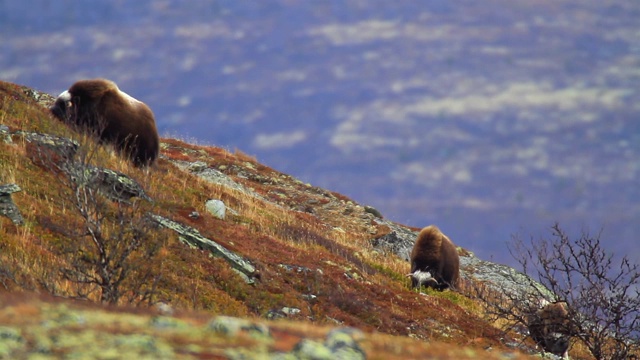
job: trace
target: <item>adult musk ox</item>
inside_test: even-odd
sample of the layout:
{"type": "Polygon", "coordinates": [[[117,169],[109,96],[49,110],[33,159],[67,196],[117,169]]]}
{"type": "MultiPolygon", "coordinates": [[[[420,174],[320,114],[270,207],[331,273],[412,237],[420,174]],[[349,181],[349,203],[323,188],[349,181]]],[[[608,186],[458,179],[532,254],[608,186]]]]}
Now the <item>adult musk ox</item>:
{"type": "Polygon", "coordinates": [[[412,287],[417,288],[423,285],[435,288],[441,290],[448,288],[456,289],[459,284],[459,258],[456,247],[450,239],[446,236],[435,226],[431,225],[422,229],[417,238],[411,253],[410,259],[411,263],[411,273],[406,275],[412,279],[412,287]]]}
{"type": "Polygon", "coordinates": [[[541,308],[532,313],[528,318],[528,327],[530,335],[534,341],[546,351],[563,358],[567,359],[571,336],[575,333],[567,308],[567,304],[564,302],[549,303],[544,301],[541,308]]]}
{"type": "Polygon", "coordinates": [[[113,144],[118,151],[131,159],[136,166],[146,166],[152,164],[158,156],[159,150],[159,138],[153,113],[147,105],[120,90],[114,82],[104,79],[91,79],[76,82],[66,91],[60,94],[51,110],[56,117],[80,130],[89,132],[97,136],[101,142],[113,144]]]}

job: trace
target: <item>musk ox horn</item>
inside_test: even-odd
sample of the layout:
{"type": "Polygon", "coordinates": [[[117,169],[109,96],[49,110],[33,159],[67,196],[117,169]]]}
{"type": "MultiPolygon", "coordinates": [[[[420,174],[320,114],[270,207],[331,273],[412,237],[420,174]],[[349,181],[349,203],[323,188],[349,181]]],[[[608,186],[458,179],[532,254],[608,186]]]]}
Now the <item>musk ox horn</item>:
{"type": "Polygon", "coordinates": [[[412,282],[419,284],[418,287],[422,285],[438,288],[440,284],[433,276],[429,271],[416,270],[412,273],[405,275],[412,278],[412,282]]]}

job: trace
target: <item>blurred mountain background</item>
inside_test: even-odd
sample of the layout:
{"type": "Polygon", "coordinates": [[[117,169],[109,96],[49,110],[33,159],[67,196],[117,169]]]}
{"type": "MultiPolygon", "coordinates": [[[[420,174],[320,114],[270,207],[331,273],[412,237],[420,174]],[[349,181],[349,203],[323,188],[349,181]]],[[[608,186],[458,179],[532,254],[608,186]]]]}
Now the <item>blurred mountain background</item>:
{"type": "Polygon", "coordinates": [[[155,112],[161,135],[239,150],[254,156],[262,163],[318,186],[342,193],[363,204],[374,206],[387,218],[416,228],[436,223],[453,241],[486,259],[513,264],[505,245],[514,233],[524,238],[550,236],[549,228],[556,220],[573,235],[584,229],[600,234],[612,252],[640,258],[640,101],[640,1],[545,1],[386,1],[382,0],[310,1],[297,0],[225,1],[0,0],[0,79],[25,85],[56,95],[81,78],[103,77],[115,80],[124,91],[148,103],[155,112]]]}

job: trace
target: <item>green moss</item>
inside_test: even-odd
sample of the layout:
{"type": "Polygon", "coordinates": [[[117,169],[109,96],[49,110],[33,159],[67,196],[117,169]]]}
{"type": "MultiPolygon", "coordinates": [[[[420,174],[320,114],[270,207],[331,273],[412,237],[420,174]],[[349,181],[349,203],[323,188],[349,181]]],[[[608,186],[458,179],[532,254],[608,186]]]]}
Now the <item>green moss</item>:
{"type": "Polygon", "coordinates": [[[441,291],[430,288],[421,287],[421,291],[431,296],[442,298],[446,299],[459,306],[466,309],[473,309],[477,306],[472,300],[465,296],[455,291],[449,290],[441,291]]]}
{"type": "Polygon", "coordinates": [[[405,275],[400,274],[381,264],[367,262],[367,264],[373,268],[378,272],[392,279],[393,280],[404,283],[407,283],[407,279],[405,275]]]}

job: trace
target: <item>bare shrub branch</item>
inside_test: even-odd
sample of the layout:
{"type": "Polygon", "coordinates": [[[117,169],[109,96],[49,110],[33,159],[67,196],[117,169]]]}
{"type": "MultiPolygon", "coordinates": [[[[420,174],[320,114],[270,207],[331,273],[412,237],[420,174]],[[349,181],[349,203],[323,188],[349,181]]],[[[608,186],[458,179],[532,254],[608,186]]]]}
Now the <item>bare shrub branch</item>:
{"type": "Polygon", "coordinates": [[[584,344],[596,359],[626,359],[640,351],[640,266],[634,263],[626,256],[619,258],[606,251],[601,240],[601,231],[594,236],[584,230],[578,239],[572,240],[556,222],[551,228],[551,238],[537,240],[531,239],[527,244],[515,235],[509,247],[511,254],[518,262],[524,273],[538,279],[541,284],[551,292],[547,294],[532,287],[528,292],[496,295],[501,301],[490,302],[490,296],[480,293],[479,298],[484,300],[490,314],[509,323],[530,327],[527,316],[535,310],[535,301],[545,300],[551,302],[560,301],[566,303],[570,323],[567,327],[568,333],[584,344]]]}
{"type": "MultiPolygon", "coordinates": [[[[159,265],[155,263],[160,249],[164,246],[166,237],[148,217],[142,198],[131,199],[137,194],[129,192],[131,183],[138,184],[125,175],[91,165],[97,159],[97,146],[86,136],[77,152],[70,156],[62,156],[53,149],[38,152],[38,163],[54,173],[61,185],[59,196],[61,209],[71,210],[75,216],[70,224],[58,224],[55,229],[69,239],[57,244],[57,252],[64,259],[58,271],[63,279],[73,284],[70,291],[68,286],[65,295],[80,298],[96,298],[105,303],[115,304],[122,300],[132,303],[153,302],[153,295],[161,273],[159,265]],[[115,182],[105,182],[105,174],[115,174],[115,182]],[[124,179],[129,182],[118,182],[124,179]]],[[[48,283],[45,288],[61,291],[61,287],[48,283]]]]}

